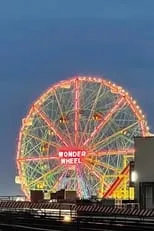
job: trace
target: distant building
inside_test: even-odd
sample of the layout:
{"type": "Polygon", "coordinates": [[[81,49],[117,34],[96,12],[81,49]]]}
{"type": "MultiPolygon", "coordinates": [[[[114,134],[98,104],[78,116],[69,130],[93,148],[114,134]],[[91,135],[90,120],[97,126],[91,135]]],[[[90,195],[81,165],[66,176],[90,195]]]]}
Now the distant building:
{"type": "Polygon", "coordinates": [[[134,170],[132,173],[134,183],[135,187],[135,197],[140,204],[141,208],[154,208],[154,136],[149,136],[151,137],[136,137],[135,140],[135,155],[134,170]]]}

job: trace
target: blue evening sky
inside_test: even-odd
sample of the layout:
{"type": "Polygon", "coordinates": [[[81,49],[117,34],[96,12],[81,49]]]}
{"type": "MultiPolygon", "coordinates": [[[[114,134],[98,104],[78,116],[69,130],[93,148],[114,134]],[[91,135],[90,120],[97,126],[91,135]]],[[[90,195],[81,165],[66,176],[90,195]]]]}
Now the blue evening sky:
{"type": "Polygon", "coordinates": [[[20,188],[14,184],[14,178],[16,174],[15,158],[16,156],[16,140],[21,122],[22,117],[26,114],[28,108],[32,102],[38,96],[53,83],[62,79],[78,74],[103,75],[127,89],[139,103],[148,119],[151,130],[154,131],[154,12],[154,0],[0,0],[0,153],[1,157],[0,166],[0,195],[10,195],[20,193],[20,188]]]}

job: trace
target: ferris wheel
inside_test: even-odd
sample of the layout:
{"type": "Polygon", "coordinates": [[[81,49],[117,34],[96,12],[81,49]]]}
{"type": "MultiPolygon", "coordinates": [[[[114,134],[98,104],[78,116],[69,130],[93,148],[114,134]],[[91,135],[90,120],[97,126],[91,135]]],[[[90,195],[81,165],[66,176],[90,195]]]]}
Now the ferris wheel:
{"type": "Polygon", "coordinates": [[[17,169],[22,189],[28,198],[30,194],[30,190],[35,190],[39,189],[54,192],[63,188],[69,190],[76,190],[80,198],[87,198],[93,195],[108,197],[113,197],[115,191],[123,182],[119,180],[119,176],[128,176],[128,166],[129,162],[134,156],[134,136],[146,136],[149,132],[145,118],[136,102],[132,98],[123,88],[105,79],[92,77],[77,76],[77,77],[60,82],[52,86],[37,99],[31,107],[27,115],[23,120],[19,136],[17,152],[17,169]]]}

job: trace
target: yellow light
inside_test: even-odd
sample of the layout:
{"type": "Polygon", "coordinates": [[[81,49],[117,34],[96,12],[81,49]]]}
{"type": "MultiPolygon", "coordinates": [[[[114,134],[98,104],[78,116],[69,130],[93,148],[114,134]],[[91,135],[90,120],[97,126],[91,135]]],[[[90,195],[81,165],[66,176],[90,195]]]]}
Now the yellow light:
{"type": "Polygon", "coordinates": [[[71,216],[69,215],[65,215],[63,221],[66,222],[71,222],[71,216]]]}
{"type": "Polygon", "coordinates": [[[26,122],[26,125],[29,126],[27,127],[32,126],[33,122],[31,118],[30,120],[26,122]]]}
{"type": "Polygon", "coordinates": [[[61,83],[60,88],[69,89],[71,88],[71,84],[65,83],[63,84],[62,85],[61,83]]]}
{"type": "Polygon", "coordinates": [[[15,179],[15,183],[17,184],[21,184],[21,178],[18,176],[16,176],[15,179]]]}
{"type": "Polygon", "coordinates": [[[142,114],[142,110],[140,108],[139,112],[142,114]]]}

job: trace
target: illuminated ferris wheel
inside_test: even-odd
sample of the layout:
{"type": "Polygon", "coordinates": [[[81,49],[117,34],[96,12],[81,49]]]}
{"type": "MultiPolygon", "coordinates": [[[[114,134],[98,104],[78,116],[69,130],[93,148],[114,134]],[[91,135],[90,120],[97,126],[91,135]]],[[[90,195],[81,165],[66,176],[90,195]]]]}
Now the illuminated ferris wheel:
{"type": "Polygon", "coordinates": [[[128,188],[128,178],[124,181],[125,176],[128,177],[129,167],[129,161],[134,157],[134,136],[146,136],[149,131],[143,114],[140,108],[132,98],[125,90],[109,81],[101,78],[78,76],[54,85],[41,95],[31,107],[27,115],[23,120],[19,136],[17,155],[17,163],[18,173],[22,189],[28,198],[31,190],[41,189],[53,192],[63,188],[70,190],[76,190],[79,197],[86,198],[95,195],[107,198],[112,197],[118,188],[125,184],[128,188]]]}

